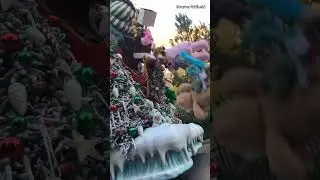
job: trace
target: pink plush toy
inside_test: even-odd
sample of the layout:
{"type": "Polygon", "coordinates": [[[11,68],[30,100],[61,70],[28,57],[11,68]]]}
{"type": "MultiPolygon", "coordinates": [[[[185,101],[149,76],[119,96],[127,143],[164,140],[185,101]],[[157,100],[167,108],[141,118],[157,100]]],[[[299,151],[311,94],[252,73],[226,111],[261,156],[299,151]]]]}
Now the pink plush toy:
{"type": "Polygon", "coordinates": [[[153,40],[151,32],[149,29],[144,29],[144,36],[145,37],[141,38],[141,41],[142,45],[146,46],[152,44],[153,42],[153,40]]]}
{"type": "Polygon", "coordinates": [[[201,40],[194,42],[190,44],[191,49],[194,51],[198,51],[205,50],[207,52],[209,48],[209,45],[207,41],[205,40],[201,40]]]}
{"type": "Polygon", "coordinates": [[[195,58],[199,59],[203,61],[209,60],[210,56],[208,52],[204,49],[202,49],[202,50],[197,52],[193,52],[191,55],[195,58]]]}
{"type": "Polygon", "coordinates": [[[191,52],[192,48],[191,50],[191,42],[183,42],[179,44],[170,48],[164,50],[167,60],[168,61],[170,62],[173,61],[180,52],[180,51],[185,50],[183,51],[191,52]]]}
{"type": "Polygon", "coordinates": [[[167,63],[170,64],[171,69],[175,69],[179,68],[182,64],[182,62],[179,58],[178,56],[181,51],[185,51],[187,52],[194,57],[201,60],[209,60],[210,56],[208,52],[209,46],[208,42],[205,40],[198,40],[200,41],[192,42],[183,42],[177,45],[170,48],[164,50],[166,58],[167,63]]]}

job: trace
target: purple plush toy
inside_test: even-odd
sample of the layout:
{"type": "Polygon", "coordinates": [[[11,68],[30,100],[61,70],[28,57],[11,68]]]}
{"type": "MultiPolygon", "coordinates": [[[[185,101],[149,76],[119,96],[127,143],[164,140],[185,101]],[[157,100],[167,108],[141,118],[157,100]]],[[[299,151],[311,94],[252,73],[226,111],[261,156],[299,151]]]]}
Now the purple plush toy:
{"type": "Polygon", "coordinates": [[[170,70],[171,69],[178,69],[179,67],[184,68],[185,68],[187,64],[186,64],[185,60],[179,57],[179,53],[182,51],[186,51],[187,52],[192,56],[198,59],[205,61],[205,60],[209,60],[210,56],[208,52],[209,46],[208,42],[205,40],[198,40],[200,41],[192,42],[183,42],[177,45],[170,48],[164,50],[167,62],[168,62],[170,70]]]}

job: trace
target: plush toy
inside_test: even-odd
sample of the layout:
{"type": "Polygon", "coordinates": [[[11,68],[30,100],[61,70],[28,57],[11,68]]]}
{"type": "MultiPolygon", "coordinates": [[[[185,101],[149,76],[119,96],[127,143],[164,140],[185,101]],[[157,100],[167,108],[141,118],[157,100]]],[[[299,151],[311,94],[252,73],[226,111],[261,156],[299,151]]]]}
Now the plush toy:
{"type": "Polygon", "coordinates": [[[143,32],[144,35],[141,39],[141,41],[142,45],[146,46],[152,44],[153,44],[153,40],[151,32],[149,29],[145,28],[143,32]]]}
{"type": "Polygon", "coordinates": [[[129,2],[123,2],[119,0],[115,1],[110,4],[110,22],[114,28],[123,33],[123,34],[130,35],[134,36],[136,32],[135,31],[135,27],[134,27],[136,15],[136,11],[134,7],[129,4],[127,3],[129,2]]]}
{"type": "MultiPolygon", "coordinates": [[[[269,163],[270,170],[276,175],[279,180],[303,180],[307,179],[308,171],[312,170],[312,159],[310,154],[307,150],[307,144],[312,136],[319,134],[320,124],[320,107],[319,103],[320,97],[320,84],[319,80],[313,81],[309,88],[302,91],[297,88],[293,89],[290,93],[290,98],[286,101],[279,101],[275,98],[260,91],[260,79],[262,75],[254,70],[237,68],[229,71],[221,80],[221,93],[227,101],[223,104],[215,111],[214,120],[212,124],[212,135],[216,137],[220,144],[224,146],[229,151],[240,155],[248,160],[253,160],[260,157],[267,156],[269,163]]],[[[320,76],[316,73],[320,70],[318,65],[312,74],[317,80],[320,76]]]]}
{"type": "Polygon", "coordinates": [[[183,42],[177,45],[170,48],[164,50],[166,60],[170,67],[170,69],[177,69],[182,66],[179,54],[181,51],[185,51],[195,58],[202,60],[209,60],[210,55],[209,55],[208,51],[209,47],[208,42],[204,40],[199,40],[201,41],[193,42],[183,42]]]}
{"type": "Polygon", "coordinates": [[[201,120],[206,118],[207,116],[207,112],[206,114],[205,110],[210,104],[210,88],[205,91],[198,93],[193,91],[192,88],[193,88],[192,84],[186,83],[182,83],[177,90],[177,98],[176,105],[180,107],[188,112],[193,111],[196,118],[201,120]]]}
{"type": "Polygon", "coordinates": [[[152,48],[153,42],[152,35],[149,29],[144,29],[142,33],[136,38],[135,43],[133,49],[134,53],[133,54],[134,61],[139,63],[143,63],[142,59],[145,57],[146,58],[150,60],[149,63],[150,64],[151,62],[151,66],[155,66],[156,58],[152,53],[152,48]]]}

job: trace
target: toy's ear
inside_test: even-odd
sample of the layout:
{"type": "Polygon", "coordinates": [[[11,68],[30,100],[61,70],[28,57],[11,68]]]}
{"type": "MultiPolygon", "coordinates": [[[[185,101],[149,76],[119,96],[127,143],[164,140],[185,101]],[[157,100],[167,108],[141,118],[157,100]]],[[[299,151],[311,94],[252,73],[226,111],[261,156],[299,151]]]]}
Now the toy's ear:
{"type": "Polygon", "coordinates": [[[177,94],[178,95],[184,92],[191,92],[192,90],[192,84],[188,83],[181,83],[176,92],[177,94]]]}

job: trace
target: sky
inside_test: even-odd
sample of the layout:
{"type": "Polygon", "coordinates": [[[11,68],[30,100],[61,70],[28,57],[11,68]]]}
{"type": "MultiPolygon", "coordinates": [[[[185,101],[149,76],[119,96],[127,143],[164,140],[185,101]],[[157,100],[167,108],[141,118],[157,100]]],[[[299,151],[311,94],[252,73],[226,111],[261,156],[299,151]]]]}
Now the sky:
{"type": "Polygon", "coordinates": [[[176,28],[174,24],[175,22],[175,15],[179,13],[186,13],[188,17],[192,20],[194,25],[198,25],[200,21],[205,23],[205,24],[209,25],[210,21],[210,0],[162,0],[158,1],[152,0],[131,0],[136,8],[143,8],[152,10],[158,13],[157,15],[154,27],[150,27],[151,32],[157,46],[165,45],[167,48],[169,45],[169,40],[175,36],[176,32],[176,28]],[[203,8],[191,8],[191,5],[197,5],[203,8]],[[179,8],[176,6],[186,6],[183,8],[179,8]],[[186,7],[189,6],[189,8],[186,7]]]}

